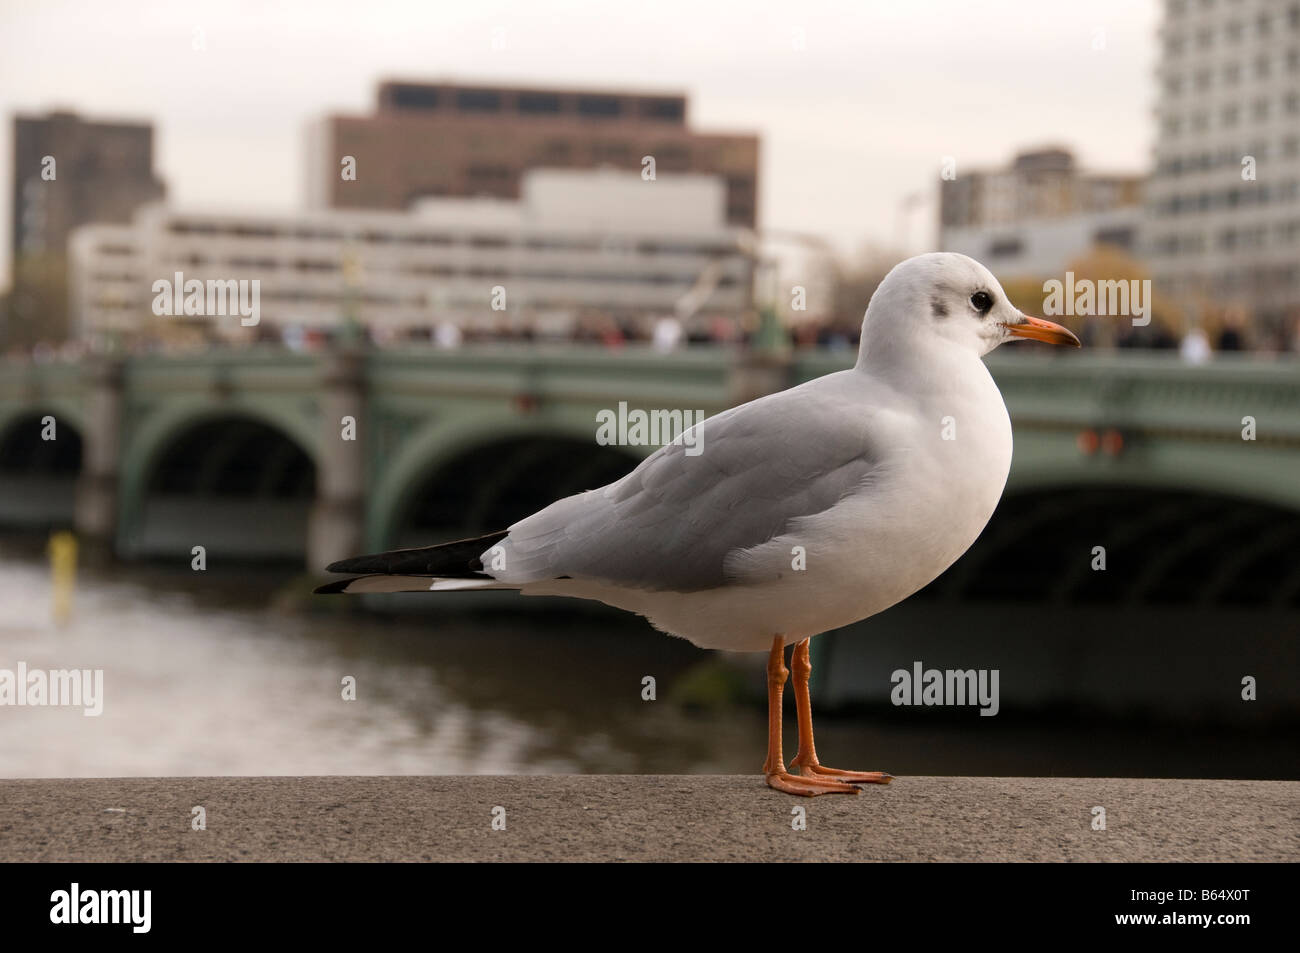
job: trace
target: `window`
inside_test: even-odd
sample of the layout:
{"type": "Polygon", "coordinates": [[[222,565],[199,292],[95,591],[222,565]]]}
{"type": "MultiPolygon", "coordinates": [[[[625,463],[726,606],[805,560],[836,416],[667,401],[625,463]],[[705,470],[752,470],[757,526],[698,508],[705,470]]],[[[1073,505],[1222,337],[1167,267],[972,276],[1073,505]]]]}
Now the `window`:
{"type": "Polygon", "coordinates": [[[1099,229],[1094,236],[1094,243],[1105,244],[1125,248],[1132,248],[1134,239],[1134,229],[1130,226],[1117,226],[1099,229]]]}
{"type": "Polygon", "coordinates": [[[989,245],[989,257],[1014,257],[1023,254],[1023,241],[1017,237],[994,239],[989,245]]]}
{"type": "Polygon", "coordinates": [[[617,116],[621,111],[621,104],[618,98],[611,96],[585,95],[578,97],[577,106],[579,115],[606,117],[617,116]]]}
{"type": "Polygon", "coordinates": [[[391,98],[395,107],[402,108],[435,109],[438,105],[439,99],[437,89],[421,86],[399,85],[392,89],[391,98]]]}
{"type": "Polygon", "coordinates": [[[499,111],[501,104],[501,98],[499,92],[488,90],[462,90],[457,93],[457,108],[462,111],[471,112],[490,112],[499,111]]]}
{"type": "Polygon", "coordinates": [[[517,98],[517,108],[520,113],[529,114],[558,114],[561,110],[561,103],[560,98],[557,94],[529,92],[530,93],[520,93],[517,98]]]}
{"type": "Polygon", "coordinates": [[[674,99],[649,99],[642,101],[641,110],[642,115],[648,118],[675,121],[681,121],[684,117],[684,102],[674,99]]]}

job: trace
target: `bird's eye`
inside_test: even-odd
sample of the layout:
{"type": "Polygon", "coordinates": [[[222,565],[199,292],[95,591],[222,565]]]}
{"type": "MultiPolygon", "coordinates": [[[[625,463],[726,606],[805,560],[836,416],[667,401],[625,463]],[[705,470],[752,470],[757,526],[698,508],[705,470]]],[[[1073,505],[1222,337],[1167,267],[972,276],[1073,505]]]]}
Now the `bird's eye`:
{"type": "Polygon", "coordinates": [[[984,291],[977,291],[971,296],[970,301],[971,305],[982,315],[987,313],[991,308],[993,304],[993,300],[990,294],[984,291]]]}

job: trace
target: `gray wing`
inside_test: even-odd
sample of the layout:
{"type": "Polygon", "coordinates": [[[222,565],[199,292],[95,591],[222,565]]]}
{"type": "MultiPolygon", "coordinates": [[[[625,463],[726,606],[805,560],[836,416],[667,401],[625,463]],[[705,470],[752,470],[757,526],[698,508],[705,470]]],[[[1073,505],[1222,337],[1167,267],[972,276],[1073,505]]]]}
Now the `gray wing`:
{"type": "Polygon", "coordinates": [[[565,577],[599,580],[633,588],[690,591],[726,585],[724,562],[728,553],[757,546],[781,534],[792,520],[826,510],[869,479],[879,465],[879,451],[869,440],[867,422],[871,415],[853,381],[831,382],[838,374],[731,409],[702,422],[701,452],[692,457],[680,441],[661,448],[625,477],[605,487],[568,497],[511,526],[505,542],[505,570],[491,573],[501,580],[522,583],[565,577]]]}

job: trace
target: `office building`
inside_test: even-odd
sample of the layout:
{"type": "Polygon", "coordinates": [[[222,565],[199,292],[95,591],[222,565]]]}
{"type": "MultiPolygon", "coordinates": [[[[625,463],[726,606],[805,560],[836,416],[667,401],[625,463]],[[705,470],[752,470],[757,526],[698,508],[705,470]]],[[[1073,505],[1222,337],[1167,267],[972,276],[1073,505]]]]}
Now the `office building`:
{"type": "Polygon", "coordinates": [[[153,129],[149,124],[84,120],[71,112],[52,112],[43,116],[16,116],[13,128],[14,153],[10,211],[11,252],[13,257],[13,286],[7,337],[18,340],[58,340],[66,331],[66,243],[72,230],[87,223],[126,223],[140,205],[162,199],[166,188],[153,171],[153,129]]]}
{"type": "Polygon", "coordinates": [[[719,176],[725,187],[725,216],[728,224],[752,229],[757,223],[758,140],[755,135],[709,133],[693,130],[687,123],[688,102],[684,95],[386,81],[380,85],[376,112],[366,116],[330,116],[312,125],[308,132],[308,201],[309,207],[402,210],[425,198],[482,196],[518,200],[525,171],[541,168],[591,170],[604,167],[641,173],[647,156],[654,158],[654,175],[660,180],[693,173],[719,176]],[[346,156],[355,161],[355,179],[345,176],[346,156]]]}
{"type": "Polygon", "coordinates": [[[717,176],[685,175],[648,182],[635,172],[536,170],[523,174],[520,198],[430,198],[405,211],[324,210],[283,216],[188,212],[159,205],[142,208],[129,226],[99,225],[80,228],[72,238],[72,299],[81,334],[145,334],[169,324],[199,323],[220,337],[243,339],[295,329],[336,330],[353,321],[377,337],[428,336],[435,328],[453,326],[468,335],[525,332],[532,335],[573,336],[588,322],[612,323],[627,333],[648,338],[655,320],[672,315],[696,330],[706,330],[714,320],[742,321],[752,308],[753,234],[726,222],[726,187],[717,176]],[[260,325],[246,328],[236,315],[158,316],[152,311],[154,281],[172,281],[179,272],[185,281],[259,281],[260,325]]]}
{"type": "Polygon", "coordinates": [[[1260,332],[1284,334],[1300,315],[1300,1],[1290,0],[1166,0],[1160,38],[1159,87],[1154,168],[1147,190],[1143,244],[1157,290],[1180,302],[1194,321],[1223,308],[1241,308],[1260,332]]]}

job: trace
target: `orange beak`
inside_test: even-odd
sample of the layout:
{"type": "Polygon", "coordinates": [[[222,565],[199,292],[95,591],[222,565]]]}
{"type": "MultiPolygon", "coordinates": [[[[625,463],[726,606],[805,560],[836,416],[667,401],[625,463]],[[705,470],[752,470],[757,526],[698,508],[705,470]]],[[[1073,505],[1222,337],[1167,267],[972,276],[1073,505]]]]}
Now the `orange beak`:
{"type": "Polygon", "coordinates": [[[1081,342],[1070,330],[1061,325],[1043,319],[1022,315],[1023,323],[1003,325],[1012,336],[1041,341],[1056,345],[1069,345],[1081,348],[1081,342]]]}

